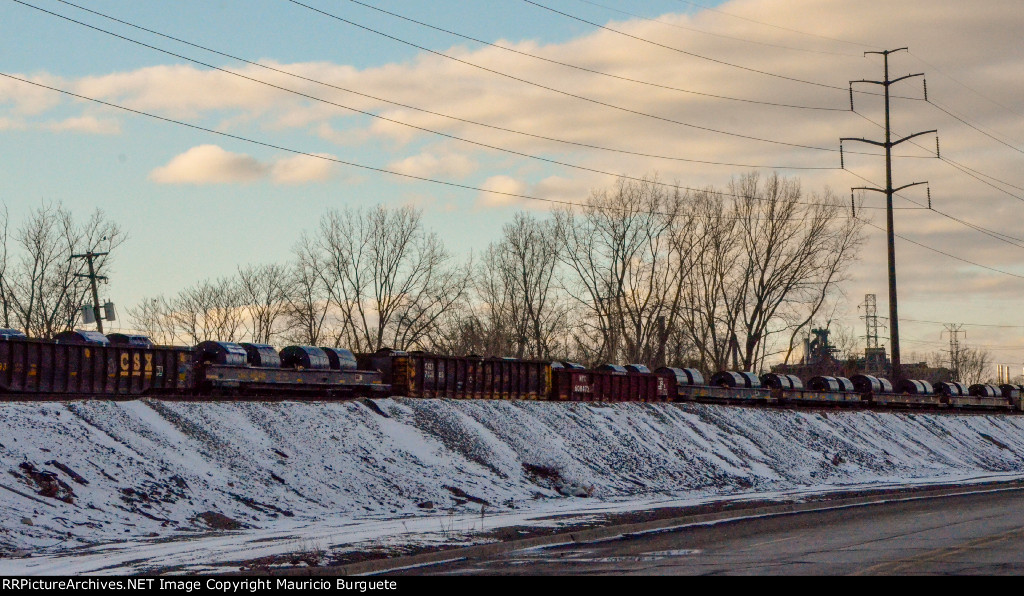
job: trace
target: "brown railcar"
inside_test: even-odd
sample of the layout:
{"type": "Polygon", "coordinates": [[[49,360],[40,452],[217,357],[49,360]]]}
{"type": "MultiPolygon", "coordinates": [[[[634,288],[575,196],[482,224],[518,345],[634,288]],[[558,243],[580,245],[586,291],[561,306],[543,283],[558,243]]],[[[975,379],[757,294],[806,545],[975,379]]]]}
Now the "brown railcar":
{"type": "Polygon", "coordinates": [[[194,384],[194,368],[191,348],[154,346],[145,348],[125,345],[78,343],[72,340],[54,341],[20,338],[13,338],[0,341],[0,393],[22,396],[26,399],[131,398],[153,395],[171,395],[190,391],[194,384]]]}
{"type": "Polygon", "coordinates": [[[361,354],[357,356],[360,368],[379,371],[391,382],[392,394],[399,396],[426,398],[532,400],[546,399],[550,385],[549,362],[500,358],[486,358],[474,356],[460,357],[435,355],[423,352],[406,352],[384,349],[371,354],[361,354]]]}

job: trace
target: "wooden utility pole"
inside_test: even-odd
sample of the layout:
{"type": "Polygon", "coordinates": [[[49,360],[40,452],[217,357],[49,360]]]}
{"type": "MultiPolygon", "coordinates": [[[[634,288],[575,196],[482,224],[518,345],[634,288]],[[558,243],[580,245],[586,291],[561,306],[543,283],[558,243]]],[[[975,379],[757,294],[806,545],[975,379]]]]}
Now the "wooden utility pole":
{"type": "Polygon", "coordinates": [[[109,252],[94,252],[90,250],[83,254],[76,254],[71,256],[72,259],[77,258],[81,258],[87,261],[89,274],[75,274],[76,277],[84,277],[90,280],[93,303],[93,309],[98,331],[103,334],[102,318],[99,309],[99,300],[98,295],[97,280],[107,280],[107,276],[96,275],[94,265],[94,258],[101,256],[105,256],[109,252]]]}
{"type": "MultiPolygon", "coordinates": [[[[884,142],[860,138],[840,138],[841,165],[845,168],[842,155],[842,142],[847,141],[854,141],[866,143],[885,148],[886,184],[884,189],[872,187],[855,187],[850,190],[863,190],[884,193],[886,197],[888,270],[890,325],[890,343],[893,381],[899,382],[903,377],[900,354],[897,297],[895,249],[894,244],[893,193],[915,185],[927,184],[927,182],[915,182],[894,188],[892,177],[892,148],[915,137],[933,133],[937,134],[937,130],[918,132],[895,141],[891,141],[890,100],[890,85],[913,77],[924,76],[923,73],[910,74],[890,80],[888,60],[889,54],[901,51],[907,51],[906,47],[892,50],[864,52],[864,54],[879,54],[883,56],[884,64],[884,77],[883,81],[865,80],[850,81],[850,95],[851,111],[853,111],[853,83],[866,83],[882,86],[884,90],[885,114],[885,138],[884,142]]],[[[938,139],[936,135],[936,155],[938,158],[938,139]]],[[[925,99],[927,99],[927,89],[925,85],[925,99]]]]}

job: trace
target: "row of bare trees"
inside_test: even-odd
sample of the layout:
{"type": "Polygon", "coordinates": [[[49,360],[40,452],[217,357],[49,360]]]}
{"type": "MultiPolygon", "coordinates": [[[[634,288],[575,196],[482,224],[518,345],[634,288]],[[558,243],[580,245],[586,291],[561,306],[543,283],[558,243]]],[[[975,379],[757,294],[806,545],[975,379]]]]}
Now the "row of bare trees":
{"type": "Polygon", "coordinates": [[[706,369],[736,368],[760,370],[767,359],[789,359],[816,315],[835,297],[862,241],[862,221],[849,217],[832,192],[804,195],[797,181],[749,174],[734,180],[725,191],[710,189],[689,193],[653,178],[621,180],[612,188],[593,193],[579,212],[561,208],[544,222],[522,214],[505,227],[503,237],[486,249],[473,282],[476,299],[445,336],[446,346],[458,350],[537,357],[568,356],[587,362],[691,363],[706,369]]]}
{"type": "Polygon", "coordinates": [[[136,329],[164,343],[195,343],[213,338],[225,341],[251,341],[257,343],[290,342],[314,345],[344,346],[356,351],[373,351],[385,346],[411,347],[424,344],[446,314],[465,299],[470,276],[447,252],[437,234],[425,231],[420,211],[407,207],[391,210],[381,207],[366,211],[357,209],[331,211],[323,217],[316,233],[304,235],[295,246],[291,263],[256,265],[240,268],[236,276],[203,281],[168,297],[148,298],[127,313],[136,329]]]}
{"type": "MultiPolygon", "coordinates": [[[[96,210],[84,221],[75,220],[70,211],[60,204],[44,203],[29,212],[22,224],[12,229],[6,207],[0,208],[0,327],[20,329],[33,337],[49,338],[63,331],[74,328],[79,321],[82,303],[88,302],[89,282],[83,275],[86,271],[86,261],[71,256],[91,251],[111,253],[127,239],[127,235],[100,210],[96,210]]],[[[95,274],[104,275],[110,267],[110,254],[94,259],[95,274]]]]}
{"type": "Polygon", "coordinates": [[[593,192],[580,210],[557,209],[547,218],[519,212],[496,240],[469,262],[455,262],[436,233],[425,230],[420,212],[412,208],[329,211],[315,231],[300,237],[289,263],[246,267],[234,277],[202,282],[173,296],[147,299],[128,313],[136,328],[164,341],[192,343],[211,338],[343,346],[361,352],[387,347],[537,358],[569,358],[592,364],[600,362],[688,363],[711,370],[732,365],[756,371],[769,359],[788,359],[813,319],[836,295],[862,240],[861,221],[849,217],[831,192],[805,194],[796,180],[747,174],[736,179],[725,190],[686,191],[653,178],[619,180],[612,188],[593,192]]]}

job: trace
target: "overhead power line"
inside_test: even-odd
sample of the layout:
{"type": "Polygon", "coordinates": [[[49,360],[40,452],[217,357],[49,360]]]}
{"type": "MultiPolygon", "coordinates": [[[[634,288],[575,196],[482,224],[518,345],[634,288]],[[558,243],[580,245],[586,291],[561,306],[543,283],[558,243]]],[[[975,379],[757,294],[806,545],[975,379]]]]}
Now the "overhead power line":
{"type": "Polygon", "coordinates": [[[681,49],[676,47],[663,44],[585,19],[530,0],[521,0],[527,3],[547,11],[590,25],[594,27],[620,35],[645,43],[689,56],[709,61],[718,64],[746,71],[771,77],[814,86],[839,90],[845,92],[846,88],[774,73],[721,60],[681,49]]]}
{"type": "Polygon", "coordinates": [[[706,127],[636,110],[574,93],[532,81],[493,69],[434,50],[360,24],[331,13],[295,0],[286,0],[294,4],[333,19],[396,41],[435,55],[515,81],[590,103],[607,107],[616,110],[694,129],[719,134],[785,146],[837,153],[837,149],[788,142],[769,139],[706,127]]]}
{"type": "MultiPolygon", "coordinates": [[[[43,10],[43,12],[118,38],[127,41],[231,75],[302,97],[337,107],[396,124],[485,148],[575,169],[636,181],[643,179],[632,176],[598,169],[526,153],[486,143],[479,142],[423,127],[417,126],[331,101],[219,67],[153,46],[49,11],[43,10]]],[[[676,186],[668,183],[655,182],[655,184],[672,187],[676,186]]],[[[37,7],[20,1],[15,1],[37,9],[37,7]]]]}
{"type": "MultiPolygon", "coordinates": [[[[357,168],[392,175],[398,177],[491,194],[574,207],[592,208],[589,205],[567,201],[540,197],[518,193],[500,191],[464,184],[405,173],[394,170],[359,163],[297,149],[278,144],[226,132],[132,108],[55,87],[0,71],[0,76],[79,99],[168,123],[264,147],[357,168]]],[[[717,195],[741,198],[749,198],[745,196],[713,189],[701,189],[683,186],[661,184],[684,191],[701,192],[711,192],[717,195]]],[[[815,206],[835,206],[827,203],[798,203],[815,206]]],[[[647,213],[665,215],[667,212],[657,212],[643,211],[647,213]]],[[[610,209],[614,211],[637,212],[634,210],[610,209]]],[[[597,209],[609,210],[609,208],[597,207],[597,209]]],[[[728,218],[732,219],[747,219],[745,218],[728,218]]]]}
{"type": "Polygon", "coordinates": [[[812,33],[790,28],[745,17],[724,11],[695,2],[688,0],[677,0],[686,4],[705,10],[732,17],[738,19],[757,24],[789,32],[841,43],[874,49],[879,48],[877,46],[812,33]]]}
{"type": "MultiPolygon", "coordinates": [[[[1024,275],[1017,274],[978,263],[926,245],[906,237],[899,234],[894,234],[895,237],[925,249],[948,257],[976,267],[1017,278],[1024,279],[1024,275]]],[[[863,221],[865,224],[884,232],[887,230],[867,221],[863,221]]]]}
{"type": "Polygon", "coordinates": [[[348,0],[353,3],[421,26],[498,49],[560,66],[629,82],[690,94],[733,101],[787,108],[828,111],[849,111],[844,107],[809,106],[747,99],[701,92],[635,79],[553,59],[483,40],[424,22],[356,0],[348,0]]]}
{"type": "Polygon", "coordinates": [[[1024,154],[1023,150],[1007,142],[984,130],[978,126],[973,124],[964,118],[955,114],[948,109],[929,99],[928,103],[937,109],[972,129],[997,142],[1017,152],[1024,154]]]}
{"type": "Polygon", "coordinates": [[[1003,104],[998,102],[949,74],[938,67],[926,61],[922,58],[912,52],[908,51],[909,54],[922,63],[978,96],[986,100],[992,104],[1005,110],[1009,113],[1020,118],[1024,118],[1024,115],[1003,104]]]}
{"type": "MultiPolygon", "coordinates": [[[[977,170],[944,156],[936,154],[936,158],[964,174],[992,188],[1017,200],[1024,202],[1024,198],[997,186],[981,177],[984,177],[1009,187],[1024,190],[1024,188],[1018,186],[977,170]]],[[[884,130],[884,126],[859,112],[855,111],[853,113],[865,120],[884,130]]],[[[910,139],[909,143],[914,146],[927,151],[928,150],[910,139]]]]}
{"type": "MultiPolygon", "coordinates": [[[[744,67],[735,63],[692,52],[676,47],[634,35],[596,23],[579,16],[541,4],[532,0],[521,0],[524,2],[555,13],[603,30],[655,46],[660,47],[686,55],[715,62],[720,65],[788,81],[830,89],[835,89],[846,92],[848,88],[795,77],[791,77],[748,67],[744,67]]],[[[921,101],[921,97],[908,97],[901,95],[893,95],[892,98],[907,99],[921,101]]],[[[879,93],[873,93],[866,91],[856,91],[868,95],[879,95],[879,93]]],[[[297,0],[288,0],[293,3],[297,0]]]]}
{"type": "MultiPolygon", "coordinates": [[[[207,133],[289,153],[403,178],[417,180],[445,186],[482,192],[490,194],[567,206],[590,208],[586,204],[482,188],[474,186],[409,174],[383,168],[367,165],[275,144],[217,130],[135,109],[83,95],[6,73],[0,71],[0,76],[79,99],[168,123],[177,125],[207,133]]],[[[914,241],[897,234],[897,237],[926,249],[981,268],[1024,279],[1022,276],[979,264],[914,241]]],[[[723,196],[740,197],[732,193],[710,190],[716,194],[723,196]]],[[[680,186],[680,190],[703,192],[707,190],[680,186]]],[[[883,230],[870,222],[862,220],[864,224],[883,230]]],[[[602,210],[610,210],[604,207],[598,207],[602,210]]],[[[665,213],[645,212],[655,214],[665,213]]]]}
{"type": "MultiPolygon", "coordinates": [[[[1013,329],[1024,329],[1024,325],[987,324],[985,323],[960,323],[961,325],[966,326],[1013,329]]],[[[945,322],[905,318],[905,316],[902,320],[911,322],[944,325],[947,323],[945,322]]]]}
{"type": "MultiPolygon", "coordinates": [[[[267,70],[389,104],[473,125],[553,142],[615,153],[675,161],[733,167],[739,167],[790,170],[831,170],[835,167],[749,164],[696,159],[634,151],[569,140],[532,133],[459,117],[388,99],[301,75],[296,73],[192,42],[132,23],[107,14],[84,7],[66,0],[57,0],[58,2],[121,24],[180,43],[267,70]]],[[[212,68],[223,70],[218,67],[173,53],[70,18],[39,7],[20,0],[12,0],[20,4],[115,37],[212,68]]],[[[867,152],[848,151],[849,154],[864,155],[878,155],[867,152]]],[[[909,158],[921,158],[922,156],[901,155],[894,157],[909,158]]],[[[830,148],[817,148],[829,151],[837,151],[830,148]]]]}
{"type": "MultiPolygon", "coordinates": [[[[627,155],[683,162],[734,167],[773,169],[782,170],[831,170],[835,167],[749,164],[696,159],[642,152],[575,141],[518,130],[443,113],[369,94],[306,76],[192,42],[126,21],[113,16],[84,7],[65,0],[56,0],[62,3],[106,19],[161,37],[256,67],[298,79],[385,103],[419,112],[485,128],[567,145],[627,155]]],[[[19,0],[13,0],[24,5],[109,34],[114,34],[73,20],[19,0]]],[[[121,38],[134,43],[138,42],[121,36],[121,38]]]]}
{"type": "MultiPolygon", "coordinates": [[[[920,209],[927,210],[965,226],[980,232],[1002,242],[1007,243],[1019,248],[1024,248],[1024,238],[1012,236],[993,230],[953,216],[931,206],[927,206],[913,199],[898,193],[894,193],[894,195],[913,204],[918,205],[920,209]]],[[[864,181],[877,186],[877,182],[869,179],[847,168],[846,171],[864,181]]],[[[895,206],[894,209],[900,209],[895,206]]]]}
{"type": "Polygon", "coordinates": [[[861,54],[853,54],[806,48],[801,48],[790,46],[759,41],[717,33],[694,27],[681,25],[647,17],[588,0],[578,0],[578,1],[613,12],[675,28],[711,36],[750,44],[802,52],[860,58],[861,54]]]}

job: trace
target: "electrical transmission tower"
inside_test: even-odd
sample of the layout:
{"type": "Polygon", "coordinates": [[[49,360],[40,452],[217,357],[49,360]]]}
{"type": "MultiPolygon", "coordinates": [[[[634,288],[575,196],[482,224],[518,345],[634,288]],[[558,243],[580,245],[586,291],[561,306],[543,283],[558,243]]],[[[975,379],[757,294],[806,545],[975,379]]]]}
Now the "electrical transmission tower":
{"type": "Polygon", "coordinates": [[[866,327],[866,333],[865,337],[866,343],[864,365],[865,372],[876,374],[884,374],[886,367],[885,349],[879,346],[879,326],[877,312],[876,294],[866,294],[864,303],[858,307],[863,308],[866,327]]]}
{"type": "MultiPolygon", "coordinates": [[[[884,77],[883,81],[864,80],[850,81],[850,95],[851,111],[854,111],[853,100],[853,86],[856,82],[878,85],[884,87],[885,117],[885,141],[877,141],[864,138],[840,138],[841,166],[845,169],[842,142],[847,141],[857,141],[884,148],[886,168],[886,184],[884,189],[872,187],[854,187],[851,191],[860,190],[884,193],[886,197],[888,250],[889,305],[890,315],[890,343],[893,381],[900,381],[903,377],[900,355],[894,241],[893,210],[893,194],[906,188],[927,183],[928,182],[915,182],[894,188],[892,178],[892,148],[915,137],[932,133],[936,133],[936,154],[938,158],[938,141],[937,130],[918,132],[893,141],[891,137],[890,106],[890,86],[898,82],[917,76],[924,77],[923,73],[910,74],[893,79],[889,78],[888,54],[908,50],[904,47],[892,50],[864,52],[866,54],[879,54],[883,56],[884,64],[884,77]]],[[[927,99],[927,88],[925,83],[925,99],[927,99]]]]}
{"type": "Polygon", "coordinates": [[[959,338],[959,336],[962,332],[966,337],[966,332],[962,330],[962,325],[958,324],[944,324],[945,329],[944,333],[948,333],[950,342],[950,363],[953,376],[953,381],[960,381],[961,356],[959,338]]]}
{"type": "Polygon", "coordinates": [[[866,324],[866,334],[865,336],[867,348],[879,348],[878,336],[878,324],[876,294],[866,294],[864,303],[860,306],[864,308],[865,315],[863,317],[866,324]]]}

